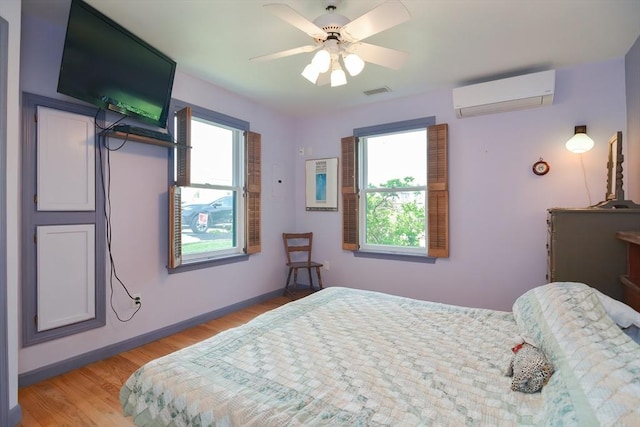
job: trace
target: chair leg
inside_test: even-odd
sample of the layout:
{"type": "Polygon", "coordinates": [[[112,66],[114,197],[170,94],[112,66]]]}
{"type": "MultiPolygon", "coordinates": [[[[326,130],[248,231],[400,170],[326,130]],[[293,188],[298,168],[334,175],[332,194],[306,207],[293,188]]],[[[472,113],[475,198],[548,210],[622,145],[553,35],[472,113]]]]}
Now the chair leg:
{"type": "Polygon", "coordinates": [[[321,271],[320,267],[316,267],[316,273],[318,278],[319,288],[321,290],[323,289],[323,285],[321,275],[321,271]]]}
{"type": "Polygon", "coordinates": [[[308,272],[309,280],[310,291],[313,292],[314,288],[313,287],[313,283],[311,267],[309,267],[307,268],[308,272]]]}
{"type": "Polygon", "coordinates": [[[287,277],[284,292],[283,290],[283,295],[285,296],[290,292],[289,289],[289,284],[291,276],[293,269],[291,268],[289,268],[287,277]]]}
{"type": "Polygon", "coordinates": [[[298,268],[294,268],[293,275],[294,273],[293,288],[294,292],[297,291],[297,285],[298,287],[297,280],[298,272],[298,268]]]}

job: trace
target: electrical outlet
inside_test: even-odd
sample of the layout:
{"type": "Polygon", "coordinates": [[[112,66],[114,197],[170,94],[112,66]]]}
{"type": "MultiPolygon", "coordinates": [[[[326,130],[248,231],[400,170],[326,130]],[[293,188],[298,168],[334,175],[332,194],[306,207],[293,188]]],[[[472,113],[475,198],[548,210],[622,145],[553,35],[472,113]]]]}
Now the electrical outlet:
{"type": "Polygon", "coordinates": [[[141,304],[141,294],[139,293],[135,294],[132,294],[133,299],[131,300],[132,308],[138,308],[141,304]]]}
{"type": "Polygon", "coordinates": [[[324,261],[323,264],[323,269],[328,271],[329,269],[330,271],[330,262],[328,261],[324,261]]]}

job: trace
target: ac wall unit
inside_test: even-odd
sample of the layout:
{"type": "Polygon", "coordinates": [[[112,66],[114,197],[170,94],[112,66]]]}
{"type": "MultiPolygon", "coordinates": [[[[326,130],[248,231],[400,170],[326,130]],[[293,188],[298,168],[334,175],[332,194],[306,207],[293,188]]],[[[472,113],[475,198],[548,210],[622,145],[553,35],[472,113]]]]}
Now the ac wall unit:
{"type": "Polygon", "coordinates": [[[453,104],[458,118],[462,118],[535,107],[552,104],[553,100],[555,84],[555,70],[541,72],[518,76],[466,86],[453,89],[453,104]]]}

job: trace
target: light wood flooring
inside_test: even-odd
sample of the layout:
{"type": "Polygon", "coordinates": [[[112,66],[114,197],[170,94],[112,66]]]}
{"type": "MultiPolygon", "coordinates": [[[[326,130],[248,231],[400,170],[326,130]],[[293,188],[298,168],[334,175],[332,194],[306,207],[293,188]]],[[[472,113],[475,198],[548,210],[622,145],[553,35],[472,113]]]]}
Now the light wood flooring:
{"type": "Polygon", "coordinates": [[[244,324],[258,315],[291,301],[291,297],[277,297],[189,329],[182,332],[159,340],[53,378],[19,389],[18,398],[23,415],[20,427],[87,427],[91,426],[104,427],[133,427],[131,419],[123,416],[119,398],[120,388],[129,376],[139,367],[149,361],[205,339],[227,329],[244,324]]]}

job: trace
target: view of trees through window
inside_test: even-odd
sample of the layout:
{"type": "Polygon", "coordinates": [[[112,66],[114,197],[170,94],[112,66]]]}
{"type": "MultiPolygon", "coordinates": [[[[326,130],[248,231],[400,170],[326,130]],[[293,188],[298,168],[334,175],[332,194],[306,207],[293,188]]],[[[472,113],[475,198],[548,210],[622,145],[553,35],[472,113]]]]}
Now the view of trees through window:
{"type": "MultiPolygon", "coordinates": [[[[420,247],[425,247],[425,213],[424,192],[420,191],[407,192],[395,191],[383,192],[367,193],[367,243],[377,245],[420,247]]],[[[414,178],[406,177],[401,180],[397,179],[391,180],[381,184],[381,188],[388,188],[409,187],[414,178]]]]}
{"type": "Polygon", "coordinates": [[[363,158],[364,180],[363,184],[365,237],[363,246],[373,249],[377,247],[395,247],[407,250],[425,248],[426,242],[426,184],[427,178],[426,129],[411,131],[363,138],[363,158]]]}

